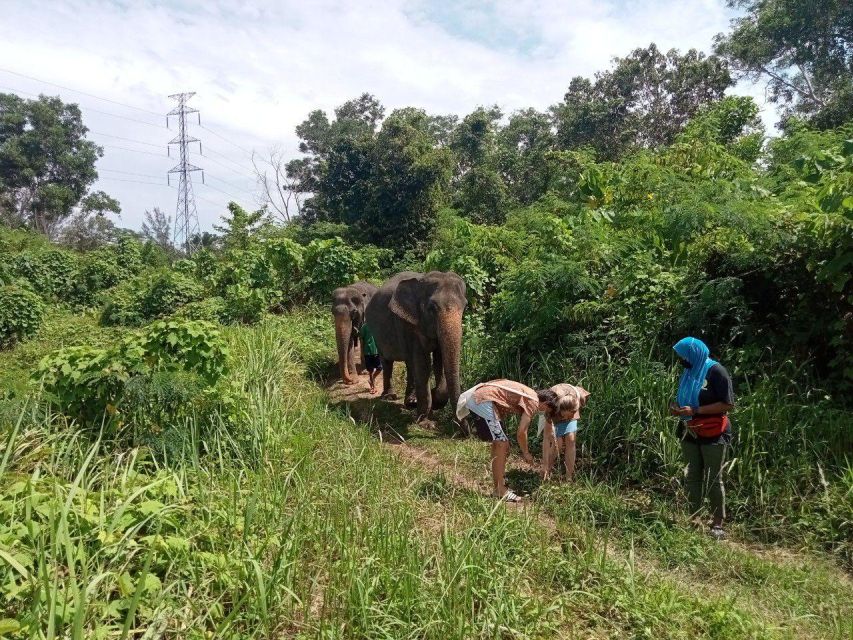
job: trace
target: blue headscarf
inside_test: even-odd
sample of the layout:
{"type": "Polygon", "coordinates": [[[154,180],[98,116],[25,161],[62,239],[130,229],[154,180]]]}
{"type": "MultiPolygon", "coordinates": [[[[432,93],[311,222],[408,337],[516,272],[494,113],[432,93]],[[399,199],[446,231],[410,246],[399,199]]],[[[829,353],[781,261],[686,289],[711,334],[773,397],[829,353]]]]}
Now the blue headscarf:
{"type": "Polygon", "coordinates": [[[679,406],[697,407],[699,403],[699,394],[709,370],[717,362],[709,358],[709,349],[705,343],[699,339],[691,337],[687,337],[682,339],[674,345],[673,349],[680,357],[690,363],[691,367],[685,369],[681,376],[677,394],[677,402],[679,406]]]}

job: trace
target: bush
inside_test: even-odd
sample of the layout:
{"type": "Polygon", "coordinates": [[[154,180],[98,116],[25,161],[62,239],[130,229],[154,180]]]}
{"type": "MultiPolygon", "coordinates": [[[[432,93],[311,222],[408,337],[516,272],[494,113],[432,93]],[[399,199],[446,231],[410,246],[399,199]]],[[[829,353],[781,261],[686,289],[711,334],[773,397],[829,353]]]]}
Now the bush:
{"type": "Polygon", "coordinates": [[[224,300],[224,318],[226,323],[251,324],[258,322],[269,307],[270,300],[273,296],[271,291],[264,289],[259,289],[237,284],[229,286],[226,290],[224,300]]]}
{"type": "Polygon", "coordinates": [[[131,279],[112,290],[101,315],[101,323],[105,325],[117,325],[138,326],[149,320],[170,315],[187,303],[200,300],[203,295],[203,287],[191,277],[166,269],[131,279]]]}
{"type": "Polygon", "coordinates": [[[72,284],[65,299],[79,306],[90,306],[98,302],[98,294],[118,284],[122,278],[122,271],[119,266],[115,253],[108,248],[102,248],[86,254],[80,261],[76,272],[72,277],[72,284]]]}
{"type": "Polygon", "coordinates": [[[25,288],[13,285],[0,286],[0,348],[7,348],[35,333],[41,324],[45,305],[37,294],[25,288]]]}
{"type": "Polygon", "coordinates": [[[43,359],[34,375],[35,380],[41,383],[50,403],[64,414],[94,425],[105,417],[111,421],[120,421],[123,396],[127,383],[141,376],[150,376],[159,371],[182,371],[195,375],[207,385],[214,385],[225,372],[228,352],[219,330],[213,324],[197,321],[168,320],[156,322],[142,332],[135,333],[113,348],[98,348],[90,346],[79,346],[64,348],[43,359]]]}
{"type": "Polygon", "coordinates": [[[305,272],[304,287],[308,294],[316,300],[321,301],[327,301],[334,289],[348,284],[366,276],[359,268],[359,261],[356,250],[341,239],[337,237],[332,239],[322,240],[314,240],[306,247],[304,267],[305,272]]]}
{"type": "Polygon", "coordinates": [[[200,284],[191,277],[177,272],[166,270],[162,270],[153,276],[141,299],[140,310],[143,318],[150,319],[164,316],[174,312],[178,308],[186,303],[199,300],[203,297],[203,290],[200,284]]]}
{"type": "Polygon", "coordinates": [[[115,416],[121,393],[134,368],[141,370],[144,366],[142,358],[130,363],[123,352],[88,346],[76,346],[62,349],[41,361],[35,377],[42,385],[49,403],[70,417],[88,422],[97,422],[106,415],[110,417],[115,416]]]}
{"type": "Polygon", "coordinates": [[[217,323],[227,323],[229,317],[226,311],[226,304],[224,299],[218,296],[214,296],[202,300],[188,303],[183,306],[172,316],[177,319],[192,320],[200,320],[217,323]]]}
{"type": "Polygon", "coordinates": [[[54,249],[35,253],[29,251],[23,252],[14,257],[10,265],[12,273],[17,277],[27,280],[33,290],[46,299],[51,299],[65,294],[69,288],[76,265],[76,260],[73,254],[54,249]]]}
{"type": "MultiPolygon", "coordinates": [[[[211,384],[215,383],[227,370],[226,365],[228,351],[219,328],[213,324],[207,322],[170,319],[154,322],[142,333],[138,343],[149,365],[158,370],[168,369],[173,370],[181,369],[198,374],[211,384]]],[[[129,346],[131,351],[137,350],[137,341],[130,341],[129,346]]]]}

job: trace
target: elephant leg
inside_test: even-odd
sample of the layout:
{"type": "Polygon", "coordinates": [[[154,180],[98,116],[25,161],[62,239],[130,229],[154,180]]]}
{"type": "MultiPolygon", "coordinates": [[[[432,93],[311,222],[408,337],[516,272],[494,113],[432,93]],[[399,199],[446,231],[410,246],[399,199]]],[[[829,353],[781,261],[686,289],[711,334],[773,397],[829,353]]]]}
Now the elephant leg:
{"type": "Polygon", "coordinates": [[[353,376],[357,376],[358,374],[355,363],[355,348],[353,343],[350,343],[347,354],[348,371],[349,370],[353,376]]]}
{"type": "Polygon", "coordinates": [[[393,391],[392,384],[392,378],[394,362],[395,361],[382,358],[381,359],[383,370],[383,389],[381,397],[388,399],[395,399],[396,397],[393,391]]]}
{"type": "Polygon", "coordinates": [[[415,394],[414,373],[413,367],[408,364],[406,366],[406,388],[404,398],[404,405],[408,408],[415,408],[417,401],[415,394]]]}
{"type": "Polygon", "coordinates": [[[336,314],[335,319],[335,328],[338,358],[338,362],[340,377],[344,384],[353,384],[354,380],[349,376],[352,369],[348,367],[351,350],[351,345],[352,327],[351,322],[346,318],[336,314]]]}
{"type": "Polygon", "coordinates": [[[428,418],[430,414],[432,405],[432,400],[430,390],[430,380],[431,366],[429,352],[417,348],[407,364],[407,367],[410,361],[413,371],[413,379],[417,401],[417,412],[419,420],[428,418]]]}
{"type": "Polygon", "coordinates": [[[432,407],[437,409],[444,407],[447,403],[448,398],[447,383],[445,378],[441,351],[437,349],[432,355],[433,372],[435,380],[435,386],[432,391],[432,407]]]}

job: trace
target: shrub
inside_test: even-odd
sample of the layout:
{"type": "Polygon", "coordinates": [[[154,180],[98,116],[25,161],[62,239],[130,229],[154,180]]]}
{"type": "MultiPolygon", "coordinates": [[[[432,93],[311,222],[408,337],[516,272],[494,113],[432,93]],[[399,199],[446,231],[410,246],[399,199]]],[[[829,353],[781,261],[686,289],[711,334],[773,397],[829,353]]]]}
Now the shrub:
{"type": "Polygon", "coordinates": [[[23,252],[14,257],[11,264],[11,271],[17,277],[27,280],[33,290],[46,299],[51,299],[59,295],[63,295],[68,289],[76,264],[75,256],[67,252],[54,249],[35,253],[29,251],[23,252]]]}
{"type": "Polygon", "coordinates": [[[51,404],[67,415],[90,423],[97,423],[106,415],[109,420],[120,419],[123,395],[128,382],[140,376],[149,376],[160,371],[183,371],[196,375],[208,385],[213,385],[225,373],[228,352],[218,328],[208,322],[170,320],[156,322],[145,330],[131,335],[118,345],[108,349],[89,346],[79,346],[64,348],[43,359],[34,375],[35,381],[40,381],[51,404]]]}
{"type": "Polygon", "coordinates": [[[143,318],[150,319],[168,315],[184,304],[201,299],[203,295],[203,290],[200,284],[191,277],[180,273],[168,270],[162,270],[153,276],[141,299],[140,310],[143,318]]]}
{"type": "Polygon", "coordinates": [[[135,238],[129,234],[125,234],[120,237],[116,246],[115,251],[119,267],[124,277],[128,277],[139,273],[143,267],[143,245],[135,238]]]}
{"type": "Polygon", "coordinates": [[[178,319],[191,320],[200,320],[217,323],[228,323],[228,318],[225,301],[222,297],[216,296],[188,303],[179,308],[173,316],[178,319]]]}
{"type": "Polygon", "coordinates": [[[189,259],[181,259],[175,261],[172,265],[172,269],[176,272],[191,277],[195,276],[196,271],[196,265],[194,261],[189,259]]]}
{"type": "Polygon", "coordinates": [[[310,296],[318,300],[327,300],[334,289],[359,279],[358,262],[355,249],[347,245],[340,237],[324,240],[314,240],[306,247],[304,268],[306,274],[304,284],[306,290],[310,296]]]}
{"type": "Polygon", "coordinates": [[[228,287],[225,292],[224,303],[224,320],[228,323],[251,324],[258,322],[269,307],[270,301],[274,295],[270,289],[254,288],[241,284],[236,284],[228,287]]]}
{"type": "Polygon", "coordinates": [[[47,398],[50,403],[68,416],[88,422],[99,421],[105,415],[114,417],[125,382],[131,377],[131,367],[140,370],[144,366],[141,357],[134,362],[129,362],[125,354],[118,351],[88,346],[76,346],[62,349],[42,360],[35,375],[36,379],[41,382],[47,398]]]}
{"type": "Polygon", "coordinates": [[[122,275],[115,253],[106,247],[88,253],[81,259],[76,272],[72,278],[72,284],[65,299],[79,306],[90,306],[96,303],[100,292],[115,286],[121,281],[122,275]]]}
{"type": "Polygon", "coordinates": [[[7,348],[35,333],[41,323],[44,310],[44,305],[40,297],[35,293],[25,288],[13,285],[0,286],[0,348],[7,348]]]}
{"type": "Polygon", "coordinates": [[[194,276],[199,282],[203,284],[208,291],[213,291],[219,278],[220,270],[219,265],[213,253],[207,249],[202,249],[194,254],[193,261],[195,268],[194,276]]]}
{"type": "MultiPolygon", "coordinates": [[[[167,369],[174,370],[181,369],[198,374],[211,384],[215,383],[226,371],[228,351],[219,328],[210,322],[171,319],[154,322],[142,333],[138,344],[149,364],[158,370],[167,369]]],[[[132,341],[127,344],[131,351],[135,350],[137,343],[132,341]]]]}

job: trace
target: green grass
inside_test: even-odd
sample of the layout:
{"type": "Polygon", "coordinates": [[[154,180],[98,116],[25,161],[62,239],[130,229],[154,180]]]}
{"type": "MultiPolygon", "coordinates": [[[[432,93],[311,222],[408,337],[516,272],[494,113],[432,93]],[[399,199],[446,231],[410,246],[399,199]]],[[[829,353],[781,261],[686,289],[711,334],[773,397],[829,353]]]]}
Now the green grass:
{"type": "MultiPolygon", "coordinates": [[[[713,562],[714,547],[682,530],[682,522],[665,518],[666,503],[641,509],[605,485],[586,484],[583,491],[534,489],[541,511],[506,509],[482,493],[456,486],[441,469],[421,468],[399,459],[376,440],[375,425],[392,421],[414,442],[451,460],[460,452],[459,469],[482,477],[484,450],[480,443],[455,440],[410,428],[406,415],[385,404],[362,406],[364,421],[330,406],[316,381],[332,363],[331,331],[324,317],[314,310],[267,319],[257,327],[228,329],[233,365],[229,383],[246,399],[236,420],[187,419],[169,458],[143,447],[128,449],[40,409],[36,398],[3,425],[0,449],[0,628],[14,638],[224,637],[229,638],[548,638],[552,637],[727,638],[795,637],[799,633],[842,637],[850,612],[838,598],[850,592],[841,584],[829,589],[827,576],[739,560],[737,570],[713,562]],[[799,600],[754,608],[750,602],[768,589],[799,600]],[[703,583],[733,582],[739,590],[697,589],[703,583]],[[814,609],[822,597],[826,608],[839,607],[836,617],[814,609]],[[796,625],[793,616],[814,616],[813,622],[796,625]],[[702,553],[691,563],[694,547],[702,553]]],[[[34,353],[54,344],[44,337],[25,346],[34,353]]]]}

